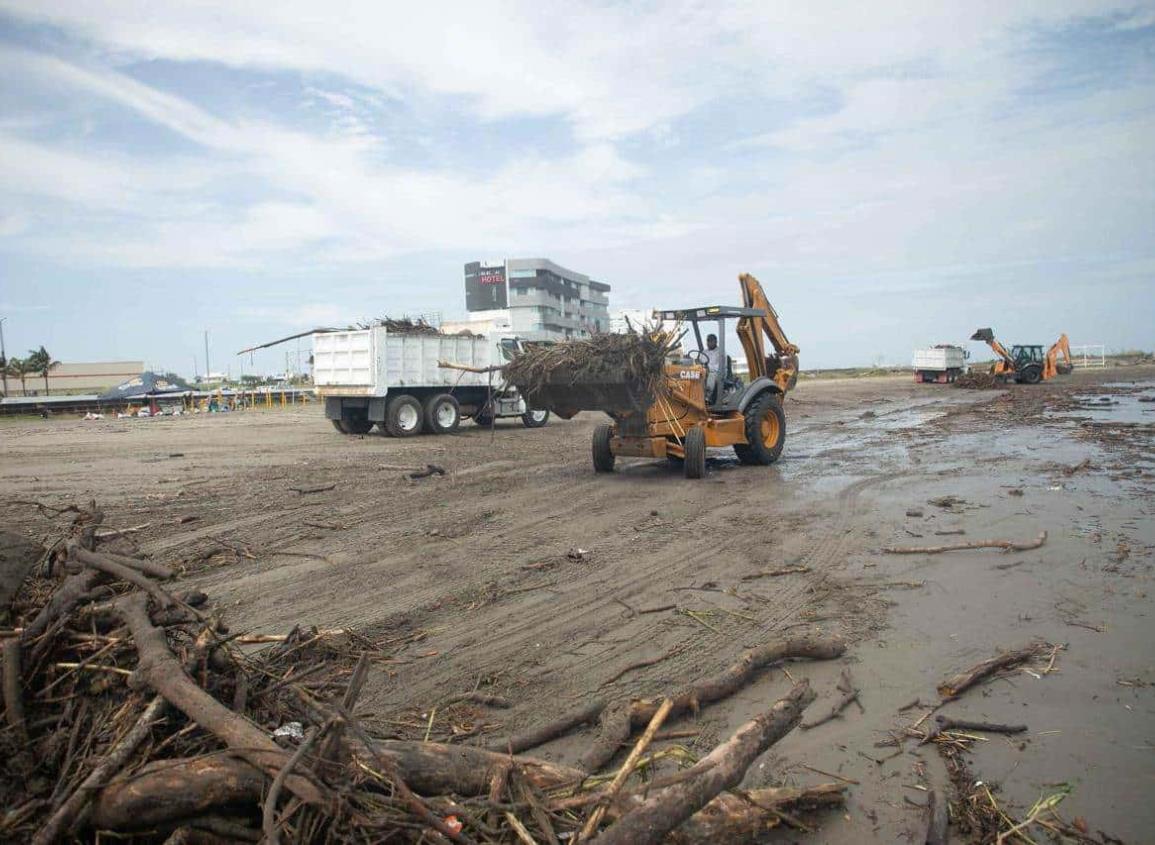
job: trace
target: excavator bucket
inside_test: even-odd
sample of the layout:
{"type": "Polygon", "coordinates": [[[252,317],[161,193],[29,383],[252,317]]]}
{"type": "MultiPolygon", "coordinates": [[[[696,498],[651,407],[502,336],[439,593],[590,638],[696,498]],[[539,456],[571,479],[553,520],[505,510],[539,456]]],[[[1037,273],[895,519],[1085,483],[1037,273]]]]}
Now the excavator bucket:
{"type": "Polygon", "coordinates": [[[993,332],[991,328],[982,328],[976,330],[970,339],[978,341],[984,341],[988,343],[992,342],[994,338],[993,332]]]}

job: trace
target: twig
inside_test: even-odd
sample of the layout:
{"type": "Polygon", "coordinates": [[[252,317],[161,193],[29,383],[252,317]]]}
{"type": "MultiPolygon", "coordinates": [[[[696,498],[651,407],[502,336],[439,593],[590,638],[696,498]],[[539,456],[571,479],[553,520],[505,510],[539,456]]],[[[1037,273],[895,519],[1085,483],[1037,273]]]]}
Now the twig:
{"type": "Polygon", "coordinates": [[[290,487],[289,490],[303,495],[308,494],[331,491],[337,487],[335,483],[326,485],[310,487],[290,487]]]}
{"type": "Polygon", "coordinates": [[[753,573],[741,576],[741,580],[745,581],[754,580],[766,577],[777,577],[791,574],[806,573],[811,571],[811,567],[805,566],[789,566],[783,568],[753,573]]]}
{"type": "Polygon", "coordinates": [[[456,703],[469,702],[489,707],[500,709],[508,709],[512,706],[512,702],[508,699],[500,696],[492,695],[475,691],[471,692],[458,694],[451,696],[442,702],[442,706],[448,706],[456,703]]]}
{"type": "Polygon", "coordinates": [[[278,826],[276,822],[276,806],[285,782],[292,771],[317,740],[327,729],[332,722],[328,722],[319,730],[315,728],[310,728],[300,745],[285,765],[276,775],[273,780],[263,806],[262,819],[262,828],[267,845],[279,845],[280,841],[278,826]]]}
{"type": "Polygon", "coordinates": [[[664,654],[654,658],[640,661],[630,664],[623,668],[601,684],[603,687],[611,684],[615,682],[625,675],[632,671],[654,665],[665,660],[681,651],[684,648],[680,646],[672,649],[664,654]]]}
{"type": "Polygon", "coordinates": [[[858,785],[861,783],[857,780],[853,779],[819,769],[805,764],[797,764],[802,768],[806,769],[814,773],[833,778],[852,785],[858,785]]]}
{"type": "Polygon", "coordinates": [[[843,710],[853,702],[859,702],[859,689],[854,687],[848,670],[843,670],[838,688],[843,692],[842,696],[837,700],[828,713],[810,722],[804,722],[799,725],[802,730],[808,730],[826,723],[840,716],[843,710]]]}
{"type": "Polygon", "coordinates": [[[998,548],[1008,552],[1013,551],[1025,551],[1039,548],[1046,542],[1047,534],[1045,531],[1040,533],[1036,540],[1027,542],[1019,542],[1004,540],[995,540],[968,542],[938,546],[914,547],[883,547],[882,552],[890,554],[934,554],[951,551],[991,548],[998,548]]]}
{"type": "Polygon", "coordinates": [[[612,781],[598,805],[589,816],[575,839],[575,843],[587,839],[598,827],[605,813],[607,807],[614,799],[631,774],[638,760],[648,747],[673,707],[673,700],[666,697],[654,714],[645,730],[612,781]]]}

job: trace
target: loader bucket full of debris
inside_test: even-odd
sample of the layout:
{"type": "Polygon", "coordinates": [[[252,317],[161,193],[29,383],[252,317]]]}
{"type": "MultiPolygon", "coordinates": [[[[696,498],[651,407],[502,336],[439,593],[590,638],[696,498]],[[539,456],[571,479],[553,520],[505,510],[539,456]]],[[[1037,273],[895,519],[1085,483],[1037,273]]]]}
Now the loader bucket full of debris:
{"type": "Polygon", "coordinates": [[[626,334],[598,334],[588,338],[549,345],[530,345],[516,355],[504,368],[504,378],[522,393],[530,407],[549,410],[563,418],[569,418],[581,411],[601,411],[612,414],[645,410],[664,388],[664,366],[669,354],[677,344],[677,336],[668,332],[652,331],[626,334]]]}

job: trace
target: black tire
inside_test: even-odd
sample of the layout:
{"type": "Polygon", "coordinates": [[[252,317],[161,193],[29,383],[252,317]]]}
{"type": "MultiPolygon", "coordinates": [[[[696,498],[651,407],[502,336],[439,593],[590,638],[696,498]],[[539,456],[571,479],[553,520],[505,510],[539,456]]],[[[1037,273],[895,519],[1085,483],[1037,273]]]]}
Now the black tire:
{"type": "Polygon", "coordinates": [[[546,425],[550,417],[550,412],[547,410],[535,409],[531,409],[521,416],[523,424],[526,428],[539,428],[546,425]]]}
{"type": "Polygon", "coordinates": [[[333,419],[331,421],[335,429],[342,434],[347,434],[349,433],[345,427],[343,421],[339,419],[333,419]]]}
{"type": "Polygon", "coordinates": [[[684,471],[686,479],[700,479],[704,477],[706,472],[706,443],[704,430],[700,427],[694,427],[687,431],[683,443],[685,455],[684,466],[684,471]]]}
{"type": "Polygon", "coordinates": [[[1017,380],[1021,383],[1028,384],[1036,384],[1042,381],[1042,369],[1037,365],[1028,365],[1022,369],[1017,380]]]}
{"type": "Polygon", "coordinates": [[[393,437],[405,437],[417,435],[422,432],[424,412],[421,404],[414,396],[407,394],[402,394],[392,399],[387,405],[385,419],[385,429],[393,437]]]}
{"type": "Polygon", "coordinates": [[[746,444],[735,444],[734,449],[740,462],[749,465],[768,465],[774,463],[779,457],[784,446],[786,431],[786,421],[778,394],[766,392],[756,398],[747,408],[745,414],[746,444]]]}
{"type": "Polygon", "coordinates": [[[492,416],[483,412],[477,412],[472,418],[473,423],[484,428],[488,428],[492,426],[494,420],[492,416]]]}
{"type": "Polygon", "coordinates": [[[435,395],[426,400],[424,411],[424,421],[426,430],[434,434],[447,434],[455,432],[459,428],[461,418],[459,402],[452,395],[443,393],[435,395]]]}
{"type": "Polygon", "coordinates": [[[345,433],[355,435],[363,435],[367,434],[372,430],[374,423],[368,419],[367,412],[363,410],[356,414],[346,412],[340,421],[342,427],[345,433]]]}
{"type": "Polygon", "coordinates": [[[595,429],[592,439],[592,458],[595,472],[602,473],[608,473],[614,471],[615,457],[611,447],[613,428],[612,424],[600,424],[595,429]]]}

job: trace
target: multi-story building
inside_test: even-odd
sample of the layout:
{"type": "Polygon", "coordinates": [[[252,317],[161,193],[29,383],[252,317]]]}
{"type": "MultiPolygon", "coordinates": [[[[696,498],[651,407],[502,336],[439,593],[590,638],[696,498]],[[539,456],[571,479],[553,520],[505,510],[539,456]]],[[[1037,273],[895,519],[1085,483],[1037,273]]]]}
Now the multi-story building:
{"type": "Polygon", "coordinates": [[[552,340],[583,337],[610,330],[608,303],[609,285],[592,280],[587,276],[564,268],[547,259],[506,259],[498,261],[478,261],[465,264],[466,306],[469,313],[467,320],[452,323],[477,330],[505,330],[527,340],[552,340]]]}

